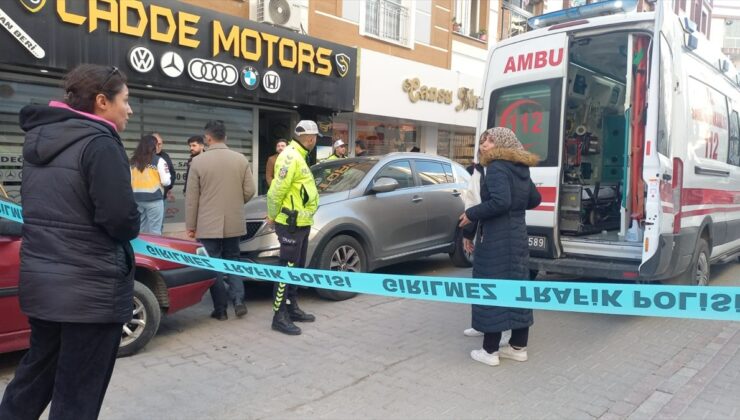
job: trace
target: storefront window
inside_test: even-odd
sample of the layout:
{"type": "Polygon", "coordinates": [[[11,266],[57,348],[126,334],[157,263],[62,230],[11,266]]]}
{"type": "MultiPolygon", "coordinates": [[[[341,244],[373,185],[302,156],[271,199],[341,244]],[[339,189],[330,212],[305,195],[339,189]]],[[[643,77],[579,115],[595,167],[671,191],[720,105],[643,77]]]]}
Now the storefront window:
{"type": "MultiPolygon", "coordinates": [[[[173,100],[142,98],[134,93],[129,100],[134,114],[129,120],[127,128],[121,135],[127,155],[131,155],[136,147],[141,136],[146,133],[159,132],[164,140],[164,151],[169,154],[175,167],[176,175],[175,185],[168,198],[165,220],[165,231],[173,231],[183,230],[184,210],[183,180],[189,155],[187,139],[194,135],[202,135],[206,122],[211,119],[219,119],[225,122],[229,147],[243,154],[251,161],[253,139],[252,135],[253,119],[252,110],[198,103],[191,99],[181,101],[173,100]]],[[[23,106],[34,103],[45,104],[51,99],[61,98],[62,90],[56,87],[0,80],[0,180],[11,199],[20,203],[20,180],[22,164],[21,158],[24,135],[18,124],[18,113],[23,106]]]]}
{"type": "Polygon", "coordinates": [[[464,166],[471,164],[474,158],[475,138],[475,134],[472,129],[466,130],[463,129],[457,130],[439,129],[438,134],[437,154],[446,157],[459,163],[464,166]]]}
{"type": "Polygon", "coordinates": [[[418,147],[418,141],[417,126],[412,123],[407,123],[390,120],[372,120],[358,119],[356,123],[356,134],[357,139],[366,141],[369,155],[382,155],[393,152],[401,152],[410,151],[418,147]]]}

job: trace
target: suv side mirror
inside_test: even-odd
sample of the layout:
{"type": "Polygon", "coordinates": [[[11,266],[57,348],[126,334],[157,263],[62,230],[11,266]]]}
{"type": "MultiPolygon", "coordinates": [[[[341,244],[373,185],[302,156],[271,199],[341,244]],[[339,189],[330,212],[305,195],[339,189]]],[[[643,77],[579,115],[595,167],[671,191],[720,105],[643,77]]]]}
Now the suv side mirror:
{"type": "Polygon", "coordinates": [[[381,193],[390,192],[395,190],[399,188],[399,183],[395,179],[387,177],[381,177],[374,181],[371,191],[377,193],[381,193]]]}

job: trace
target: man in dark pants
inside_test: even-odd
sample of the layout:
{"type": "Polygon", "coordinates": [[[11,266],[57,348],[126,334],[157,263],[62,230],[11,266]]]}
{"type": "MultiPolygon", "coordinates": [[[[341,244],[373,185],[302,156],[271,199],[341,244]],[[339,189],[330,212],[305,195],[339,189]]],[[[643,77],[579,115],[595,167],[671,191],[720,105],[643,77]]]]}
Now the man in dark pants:
{"type": "MultiPolygon", "coordinates": [[[[190,238],[197,238],[204,246],[211,257],[235,260],[239,259],[239,238],[246,234],[244,211],[244,204],[249,201],[256,191],[249,162],[244,155],[228,148],[225,129],[223,121],[209,121],[205,127],[205,139],[209,149],[194,158],[189,169],[186,199],[186,229],[190,238]]],[[[214,310],[211,316],[219,320],[226,320],[228,303],[224,275],[217,273],[216,282],[211,288],[214,310]]],[[[235,316],[241,317],[247,314],[244,291],[243,278],[230,274],[226,279],[229,285],[228,294],[234,306],[235,316]]]]}
{"type": "MultiPolygon", "coordinates": [[[[275,223],[275,228],[280,244],[280,263],[286,267],[305,267],[308,238],[313,221],[313,216],[318,207],[319,197],[313,176],[307,164],[309,154],[316,144],[318,128],[314,121],[304,120],[298,123],[295,130],[296,138],[280,154],[275,162],[276,175],[267,194],[267,202],[268,210],[267,223],[275,223]]],[[[297,286],[277,282],[274,287],[274,297],[272,329],[290,335],[298,335],[302,332],[293,322],[314,322],[315,316],[306,313],[299,308],[297,298],[297,286]]]]}
{"type": "Polygon", "coordinates": [[[186,172],[183,178],[183,194],[186,194],[187,186],[187,179],[189,174],[190,166],[192,162],[193,158],[199,155],[204,151],[205,147],[205,142],[203,136],[197,135],[189,138],[188,143],[190,154],[189,158],[186,165],[186,172]]]}
{"type": "Polygon", "coordinates": [[[64,77],[65,103],[53,101],[48,105],[28,105],[20,113],[21,128],[27,133],[23,148],[23,175],[22,184],[24,224],[22,234],[19,298],[22,311],[28,316],[31,328],[30,348],[19,364],[15,376],[6,388],[0,407],[0,419],[38,419],[51,401],[50,419],[97,419],[114,366],[124,324],[132,318],[134,286],[134,254],[129,241],[139,233],[139,216],[131,185],[129,162],[119,132],[123,131],[131,114],[125,78],[116,67],[81,65],[64,77]]]}

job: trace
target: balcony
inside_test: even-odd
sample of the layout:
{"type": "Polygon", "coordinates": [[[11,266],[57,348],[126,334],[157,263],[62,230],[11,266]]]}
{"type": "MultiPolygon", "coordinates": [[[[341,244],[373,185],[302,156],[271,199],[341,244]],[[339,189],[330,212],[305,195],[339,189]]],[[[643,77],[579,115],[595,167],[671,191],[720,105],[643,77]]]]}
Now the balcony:
{"type": "Polygon", "coordinates": [[[404,46],[408,46],[408,37],[409,15],[408,8],[389,0],[366,0],[364,27],[364,31],[365,35],[376,37],[386,41],[390,41],[404,46]]]}

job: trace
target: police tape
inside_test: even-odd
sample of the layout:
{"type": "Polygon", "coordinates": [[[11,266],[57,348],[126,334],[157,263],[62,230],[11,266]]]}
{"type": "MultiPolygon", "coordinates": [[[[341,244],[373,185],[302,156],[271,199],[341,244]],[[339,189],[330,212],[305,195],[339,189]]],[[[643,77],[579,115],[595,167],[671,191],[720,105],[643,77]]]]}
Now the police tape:
{"type": "MultiPolygon", "coordinates": [[[[346,272],[292,268],[228,260],[192,254],[150,243],[137,238],[131,242],[136,253],[193,267],[261,280],[347,292],[434,301],[520,308],[620,315],[647,316],[740,321],[740,287],[709,287],[538,281],[477,279],[346,272]]],[[[13,203],[0,202],[0,217],[22,222],[21,207],[13,203]]]]}

